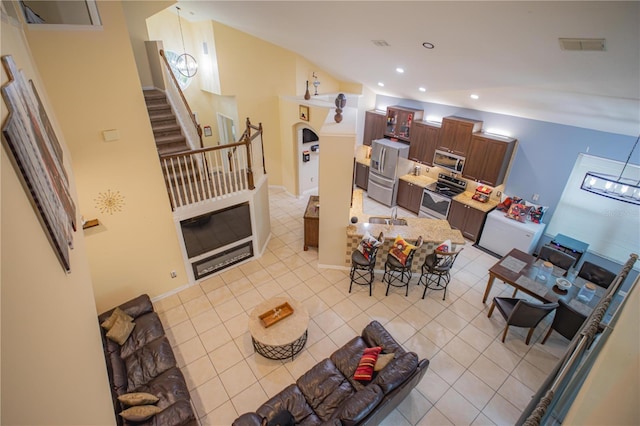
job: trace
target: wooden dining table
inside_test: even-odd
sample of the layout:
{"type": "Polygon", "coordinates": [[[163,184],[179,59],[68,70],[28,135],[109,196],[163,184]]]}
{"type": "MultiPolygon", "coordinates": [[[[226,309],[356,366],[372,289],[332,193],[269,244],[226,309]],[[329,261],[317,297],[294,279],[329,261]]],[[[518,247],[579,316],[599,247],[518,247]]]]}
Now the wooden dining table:
{"type": "Polygon", "coordinates": [[[578,293],[587,281],[580,277],[576,277],[570,289],[562,290],[555,285],[556,279],[563,276],[566,271],[555,266],[551,277],[544,280],[540,278],[542,261],[527,253],[514,248],[489,269],[489,277],[482,301],[485,304],[496,278],[520,291],[546,303],[552,303],[562,300],[577,311],[586,315],[590,313],[604,295],[605,289],[596,285],[596,293],[588,303],[577,299],[578,293]]]}

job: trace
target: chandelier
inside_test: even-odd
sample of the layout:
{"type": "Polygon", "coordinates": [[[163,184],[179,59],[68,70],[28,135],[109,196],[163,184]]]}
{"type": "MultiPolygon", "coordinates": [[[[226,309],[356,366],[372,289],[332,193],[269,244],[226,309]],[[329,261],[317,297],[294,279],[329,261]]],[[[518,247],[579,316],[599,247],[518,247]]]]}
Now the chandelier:
{"type": "Polygon", "coordinates": [[[186,52],[182,26],[181,27],[180,7],[176,6],[183,50],[184,53],[178,56],[175,60],[173,64],[180,74],[185,77],[190,78],[194,76],[197,72],[198,65],[194,57],[186,52]]]}
{"type": "Polygon", "coordinates": [[[595,194],[620,201],[637,205],[640,205],[640,179],[634,179],[627,177],[623,177],[624,172],[635,149],[640,139],[640,136],[638,136],[625,163],[619,176],[612,175],[591,171],[586,173],[581,185],[581,189],[595,194]]]}

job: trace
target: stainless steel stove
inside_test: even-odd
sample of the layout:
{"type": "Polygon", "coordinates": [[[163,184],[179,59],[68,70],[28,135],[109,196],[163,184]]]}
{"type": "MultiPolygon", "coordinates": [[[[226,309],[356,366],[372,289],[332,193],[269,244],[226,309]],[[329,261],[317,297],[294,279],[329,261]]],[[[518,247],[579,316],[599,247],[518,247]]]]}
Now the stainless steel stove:
{"type": "Polygon", "coordinates": [[[425,188],[418,217],[427,217],[441,219],[446,219],[448,214],[452,198],[466,190],[467,182],[446,174],[440,173],[437,181],[425,188]]]}

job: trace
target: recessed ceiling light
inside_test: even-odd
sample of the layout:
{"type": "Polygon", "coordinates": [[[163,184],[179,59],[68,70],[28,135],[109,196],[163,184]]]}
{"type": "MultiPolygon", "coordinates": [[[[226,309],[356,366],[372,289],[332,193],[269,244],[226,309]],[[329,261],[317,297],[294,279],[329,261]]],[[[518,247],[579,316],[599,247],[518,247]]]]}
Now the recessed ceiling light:
{"type": "Polygon", "coordinates": [[[424,48],[429,49],[434,49],[435,47],[435,45],[433,43],[429,42],[425,42],[422,44],[424,48]]]}
{"type": "Polygon", "coordinates": [[[426,92],[426,88],[424,87],[419,87],[419,88],[418,90],[422,92],[426,92]]]}
{"type": "Polygon", "coordinates": [[[404,73],[404,69],[400,67],[399,67],[395,69],[397,70],[396,71],[399,73],[404,73]]]}
{"type": "Polygon", "coordinates": [[[472,94],[471,93],[470,98],[475,100],[479,99],[479,96],[476,94],[472,94]]]}
{"type": "Polygon", "coordinates": [[[384,83],[382,82],[378,82],[378,86],[383,87],[384,87],[384,83]]]}

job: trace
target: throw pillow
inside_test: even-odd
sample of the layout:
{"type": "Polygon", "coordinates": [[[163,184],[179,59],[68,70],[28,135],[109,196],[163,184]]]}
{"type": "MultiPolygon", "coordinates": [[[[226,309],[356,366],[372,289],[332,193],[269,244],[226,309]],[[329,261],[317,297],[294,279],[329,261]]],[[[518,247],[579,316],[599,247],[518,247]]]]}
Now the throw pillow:
{"type": "Polygon", "coordinates": [[[354,379],[360,381],[369,381],[373,378],[374,367],[382,348],[378,346],[379,347],[367,348],[365,349],[357,367],[354,373],[354,379]]]}
{"type": "Polygon", "coordinates": [[[516,220],[520,222],[525,222],[528,218],[530,207],[525,206],[525,204],[518,203],[516,204],[512,204],[509,210],[505,216],[511,219],[516,220]]]}
{"type": "Polygon", "coordinates": [[[158,402],[159,398],[152,394],[143,392],[136,392],[132,393],[128,393],[119,395],[117,399],[124,404],[130,406],[134,406],[152,404],[158,402]]]}
{"type": "Polygon", "coordinates": [[[133,321],[133,318],[127,314],[118,307],[116,307],[113,311],[109,318],[101,323],[101,326],[108,331],[117,322],[118,318],[122,318],[128,321],[133,321]]]}
{"type": "Polygon", "coordinates": [[[417,247],[413,245],[406,242],[401,236],[397,236],[394,242],[392,247],[389,252],[389,254],[397,259],[402,265],[406,265],[407,258],[411,251],[416,249],[417,247]]]}
{"type": "Polygon", "coordinates": [[[163,410],[154,405],[137,405],[139,406],[134,406],[120,412],[120,416],[126,420],[132,422],[141,422],[146,420],[150,418],[163,410]]]}
{"type": "Polygon", "coordinates": [[[390,361],[394,359],[395,355],[396,354],[390,353],[388,354],[379,354],[379,355],[374,366],[374,371],[379,371],[383,369],[390,361]]]}
{"type": "Polygon", "coordinates": [[[513,201],[511,197],[506,197],[502,202],[497,205],[496,209],[502,211],[508,211],[513,201]]]}
{"type": "Polygon", "coordinates": [[[381,243],[367,231],[363,237],[357,249],[362,253],[365,259],[369,260],[371,256],[374,251],[381,243]]]}
{"type": "Polygon", "coordinates": [[[544,206],[528,203],[526,205],[531,208],[529,212],[529,215],[527,219],[534,223],[542,223],[542,219],[544,215],[548,208],[547,206],[544,206]]]}
{"type": "Polygon", "coordinates": [[[448,252],[451,251],[451,240],[449,239],[447,240],[446,240],[436,248],[436,251],[444,252],[448,252]]]}
{"type": "Polygon", "coordinates": [[[123,345],[133,330],[136,324],[131,321],[128,321],[122,318],[118,318],[116,322],[107,333],[106,337],[120,345],[123,345]]]}

